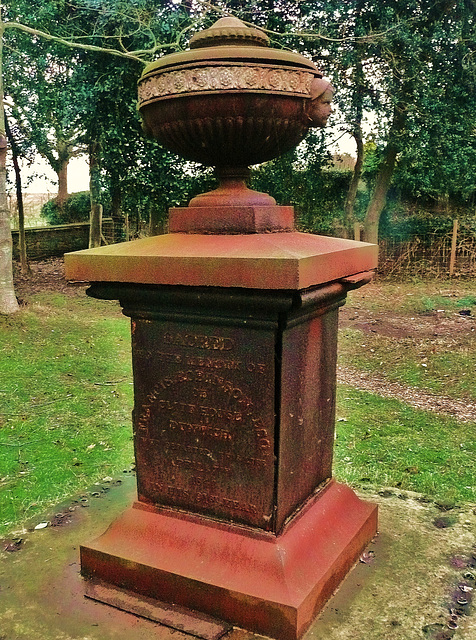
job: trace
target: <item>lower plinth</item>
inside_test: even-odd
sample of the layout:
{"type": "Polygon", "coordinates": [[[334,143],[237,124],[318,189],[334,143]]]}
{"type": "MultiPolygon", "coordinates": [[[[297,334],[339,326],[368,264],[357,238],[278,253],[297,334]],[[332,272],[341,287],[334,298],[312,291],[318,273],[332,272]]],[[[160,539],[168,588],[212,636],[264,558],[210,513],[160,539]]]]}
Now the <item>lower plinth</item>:
{"type": "Polygon", "coordinates": [[[286,526],[279,536],[199,517],[136,503],[114,522],[102,536],[81,548],[82,573],[87,578],[99,579],[130,591],[197,610],[261,634],[285,640],[294,640],[302,635],[356,561],[377,530],[377,506],[360,500],[348,487],[331,480],[327,486],[320,490],[286,526]]]}

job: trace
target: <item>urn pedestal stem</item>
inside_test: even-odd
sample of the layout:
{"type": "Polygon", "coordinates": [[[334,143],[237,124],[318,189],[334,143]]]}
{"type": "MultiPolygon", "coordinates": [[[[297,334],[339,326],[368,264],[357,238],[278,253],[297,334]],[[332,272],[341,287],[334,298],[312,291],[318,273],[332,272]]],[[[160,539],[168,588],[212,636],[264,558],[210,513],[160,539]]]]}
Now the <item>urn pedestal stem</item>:
{"type": "Polygon", "coordinates": [[[276,206],[276,200],[270,195],[250,189],[247,185],[251,172],[249,167],[217,167],[214,172],[219,181],[219,186],[215,189],[209,192],[201,194],[191,199],[189,207],[246,206],[276,206]]]}

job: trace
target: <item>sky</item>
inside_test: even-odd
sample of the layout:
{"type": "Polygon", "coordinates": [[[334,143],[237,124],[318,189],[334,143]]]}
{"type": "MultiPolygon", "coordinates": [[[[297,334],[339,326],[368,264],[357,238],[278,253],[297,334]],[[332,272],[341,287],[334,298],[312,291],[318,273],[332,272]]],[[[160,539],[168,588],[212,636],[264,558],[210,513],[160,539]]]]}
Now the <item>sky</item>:
{"type": "MultiPolygon", "coordinates": [[[[36,173],[46,176],[34,178],[23,190],[27,193],[49,193],[56,194],[57,190],[57,181],[56,174],[44,160],[39,158],[31,168],[26,168],[22,169],[22,181],[26,185],[28,178],[36,173]]],[[[80,191],[85,191],[89,189],[89,169],[86,156],[71,159],[68,169],[68,193],[74,193],[80,191]]]]}

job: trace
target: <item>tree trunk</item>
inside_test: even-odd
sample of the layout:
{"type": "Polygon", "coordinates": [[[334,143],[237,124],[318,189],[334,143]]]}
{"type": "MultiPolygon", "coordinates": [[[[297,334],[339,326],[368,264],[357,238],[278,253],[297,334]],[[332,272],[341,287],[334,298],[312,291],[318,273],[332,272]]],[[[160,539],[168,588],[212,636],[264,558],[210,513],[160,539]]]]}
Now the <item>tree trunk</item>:
{"type": "Polygon", "coordinates": [[[114,235],[113,243],[117,241],[118,236],[122,238],[122,236],[125,232],[125,218],[122,211],[122,190],[118,181],[111,177],[111,216],[113,221],[114,235]]]}
{"type": "Polygon", "coordinates": [[[5,133],[4,102],[3,79],[2,65],[3,57],[3,40],[4,26],[0,19],[0,314],[10,314],[19,310],[19,306],[14,292],[13,279],[12,250],[12,239],[10,225],[10,219],[7,198],[6,169],[7,141],[5,133]]]}
{"type": "Polygon", "coordinates": [[[383,159],[377,175],[374,190],[366,212],[364,223],[363,236],[363,240],[374,244],[378,244],[378,234],[380,217],[385,205],[388,191],[395,166],[398,150],[396,139],[402,131],[404,127],[404,112],[402,108],[397,106],[395,109],[393,123],[389,133],[389,141],[385,150],[383,159]]]}
{"type": "Polygon", "coordinates": [[[122,191],[120,186],[116,181],[111,180],[111,216],[115,219],[119,219],[123,217],[121,209],[122,203],[122,191]]]}
{"type": "Polygon", "coordinates": [[[163,224],[162,217],[156,205],[152,204],[149,210],[149,235],[152,236],[159,235],[163,233],[163,224]]]}
{"type": "MultiPolygon", "coordinates": [[[[356,62],[353,73],[353,83],[352,108],[354,120],[352,134],[356,142],[357,157],[351,181],[348,190],[344,207],[344,227],[346,231],[346,238],[352,238],[355,234],[355,203],[364,160],[364,147],[362,129],[362,125],[364,106],[364,94],[365,90],[363,65],[362,61],[364,56],[363,46],[361,41],[357,39],[355,47],[356,62]]],[[[355,34],[357,37],[360,33],[360,25],[363,3],[361,0],[357,3],[356,10],[355,34]]]]}
{"type": "Polygon", "coordinates": [[[100,194],[100,171],[98,154],[99,152],[99,143],[91,143],[89,149],[90,195],[91,204],[90,223],[89,248],[99,247],[101,244],[102,218],[102,206],[99,202],[100,194]]]}
{"type": "Polygon", "coordinates": [[[58,179],[58,191],[56,201],[59,207],[62,207],[68,198],[68,166],[71,156],[71,146],[70,141],[63,139],[59,137],[56,145],[58,157],[58,160],[55,167],[58,179]]]}
{"type": "Polygon", "coordinates": [[[30,269],[27,256],[25,229],[24,207],[22,190],[21,173],[18,158],[18,149],[7,119],[5,115],[5,122],[6,132],[12,151],[13,162],[15,174],[15,178],[17,202],[19,229],[19,247],[20,265],[22,274],[27,275],[30,273],[30,269]]]}
{"type": "Polygon", "coordinates": [[[58,182],[58,191],[56,199],[58,206],[62,207],[67,199],[68,197],[68,167],[69,159],[61,163],[57,172],[58,182]]]}
{"type": "Polygon", "coordinates": [[[356,142],[357,152],[357,156],[351,181],[348,190],[344,207],[344,228],[346,231],[348,238],[353,237],[355,217],[355,203],[357,195],[359,181],[361,176],[364,157],[364,148],[362,132],[360,124],[354,128],[353,136],[356,142]]]}
{"type": "Polygon", "coordinates": [[[389,142],[385,151],[384,159],[377,175],[376,181],[372,197],[368,206],[364,222],[363,237],[364,241],[369,242],[374,244],[378,244],[378,236],[380,216],[386,203],[386,198],[396,160],[397,150],[393,143],[389,142]]]}

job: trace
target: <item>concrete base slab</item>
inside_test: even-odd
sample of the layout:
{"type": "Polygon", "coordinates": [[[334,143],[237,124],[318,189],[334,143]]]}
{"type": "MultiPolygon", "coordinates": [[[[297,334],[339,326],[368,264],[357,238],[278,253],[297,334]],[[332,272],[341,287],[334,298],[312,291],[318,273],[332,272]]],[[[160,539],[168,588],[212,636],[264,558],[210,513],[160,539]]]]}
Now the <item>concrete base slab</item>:
{"type": "Polygon", "coordinates": [[[332,481],[288,525],[278,536],[253,531],[200,518],[154,509],[137,503],[114,522],[99,539],[81,548],[81,567],[84,576],[100,579],[144,595],[185,606],[280,640],[294,640],[301,636],[358,558],[377,530],[377,506],[362,501],[346,486],[332,481]]]}
{"type": "Polygon", "coordinates": [[[94,580],[85,580],[85,596],[91,599],[161,624],[172,629],[179,630],[204,640],[217,640],[232,629],[231,625],[196,612],[192,614],[190,610],[171,604],[161,602],[146,596],[140,596],[127,590],[112,586],[102,581],[94,580]]]}

